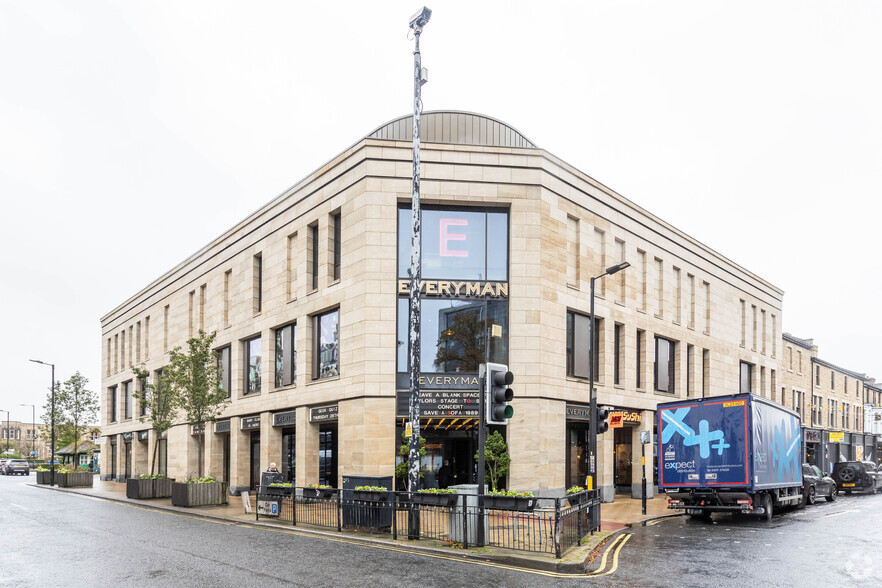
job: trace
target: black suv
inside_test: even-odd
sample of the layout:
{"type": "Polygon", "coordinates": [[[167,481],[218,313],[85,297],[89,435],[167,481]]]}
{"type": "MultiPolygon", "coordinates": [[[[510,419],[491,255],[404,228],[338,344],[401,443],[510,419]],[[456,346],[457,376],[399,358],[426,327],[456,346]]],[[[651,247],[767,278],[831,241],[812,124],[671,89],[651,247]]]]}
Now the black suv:
{"type": "Polygon", "coordinates": [[[847,462],[841,462],[834,464],[832,475],[839,489],[849,495],[853,491],[863,491],[875,494],[882,485],[882,472],[878,472],[874,463],[870,462],[864,462],[851,461],[847,462]]]}

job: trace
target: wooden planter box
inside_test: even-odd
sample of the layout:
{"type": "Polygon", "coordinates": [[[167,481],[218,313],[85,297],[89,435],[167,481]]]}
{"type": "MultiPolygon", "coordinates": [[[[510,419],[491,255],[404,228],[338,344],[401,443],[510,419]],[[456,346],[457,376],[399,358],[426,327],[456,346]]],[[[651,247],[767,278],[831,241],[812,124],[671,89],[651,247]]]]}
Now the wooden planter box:
{"type": "Polygon", "coordinates": [[[522,511],[520,512],[533,510],[536,502],[536,497],[520,497],[498,496],[484,496],[484,508],[489,509],[503,510],[522,511]]]}
{"type": "MultiPolygon", "coordinates": [[[[53,472],[47,471],[37,471],[36,476],[37,484],[51,485],[51,473],[53,472]]],[[[56,478],[58,475],[56,472],[56,478]]]]}
{"type": "Polygon", "coordinates": [[[306,498],[319,499],[317,498],[325,499],[329,499],[333,497],[336,491],[335,489],[331,488],[303,488],[303,497],[306,498]]]}
{"type": "Polygon", "coordinates": [[[171,498],[173,478],[147,479],[130,478],[126,480],[126,494],[127,498],[134,499],[171,498]]]}
{"type": "Polygon", "coordinates": [[[153,479],[153,498],[170,498],[172,495],[172,487],[175,481],[174,478],[153,479]]]}
{"type": "Polygon", "coordinates": [[[210,483],[196,483],[192,484],[184,483],[171,483],[172,489],[171,495],[172,505],[185,507],[219,505],[227,504],[228,500],[228,484],[225,482],[214,482],[210,483]]]}
{"type": "Polygon", "coordinates": [[[55,477],[58,487],[93,487],[93,474],[89,472],[82,473],[78,472],[74,473],[59,474],[57,471],[55,477]]]}
{"type": "Polygon", "coordinates": [[[130,478],[126,480],[126,497],[130,499],[145,499],[154,498],[154,480],[151,479],[130,478]]]}
{"type": "Polygon", "coordinates": [[[388,498],[388,491],[365,491],[353,490],[353,497],[355,500],[369,502],[385,502],[388,498]]]}
{"type": "Polygon", "coordinates": [[[458,495],[456,494],[426,493],[428,492],[420,493],[419,492],[411,495],[413,503],[431,506],[443,506],[447,507],[454,506],[457,501],[458,495]]]}

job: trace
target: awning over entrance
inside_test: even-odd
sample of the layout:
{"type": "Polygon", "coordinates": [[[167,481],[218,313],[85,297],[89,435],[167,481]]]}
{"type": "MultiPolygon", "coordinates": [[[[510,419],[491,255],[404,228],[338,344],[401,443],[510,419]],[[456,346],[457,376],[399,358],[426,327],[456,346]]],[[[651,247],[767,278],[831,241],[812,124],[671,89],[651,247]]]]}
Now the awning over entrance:
{"type": "MultiPolygon", "coordinates": [[[[426,431],[458,431],[477,430],[478,422],[478,418],[462,417],[434,417],[421,419],[420,418],[421,430],[426,431]]],[[[400,422],[402,427],[406,426],[407,419],[401,417],[400,422]]]]}

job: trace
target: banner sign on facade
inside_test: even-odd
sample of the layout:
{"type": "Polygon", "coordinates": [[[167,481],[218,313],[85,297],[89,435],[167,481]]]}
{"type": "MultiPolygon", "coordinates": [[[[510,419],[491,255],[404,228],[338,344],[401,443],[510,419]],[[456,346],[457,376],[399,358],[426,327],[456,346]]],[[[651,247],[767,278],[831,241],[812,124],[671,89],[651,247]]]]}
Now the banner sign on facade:
{"type": "MultiPolygon", "coordinates": [[[[500,298],[508,297],[508,282],[476,281],[420,280],[420,290],[423,297],[431,297],[435,296],[461,298],[466,297],[485,298],[489,297],[500,298]]],[[[398,293],[403,296],[410,293],[410,279],[398,279],[398,293]]]]}
{"type": "Polygon", "coordinates": [[[204,425],[192,425],[191,428],[191,435],[200,435],[204,434],[204,425]]]}
{"type": "Polygon", "coordinates": [[[821,432],[818,430],[805,430],[805,443],[821,443],[821,432]]]}
{"type": "Polygon", "coordinates": [[[590,406],[586,405],[580,405],[566,404],[566,420],[589,421],[590,419],[590,406]]]}
{"type": "MultiPolygon", "coordinates": [[[[421,390],[477,390],[479,386],[479,381],[478,374],[455,374],[433,373],[422,373],[419,378],[419,386],[421,390]]],[[[409,391],[409,382],[410,374],[406,373],[398,373],[396,377],[396,386],[398,390],[404,390],[409,391]]]]}
{"type": "Polygon", "coordinates": [[[623,413],[619,412],[614,413],[610,413],[609,418],[609,428],[623,428],[623,413]]]}
{"type": "Polygon", "coordinates": [[[241,419],[241,430],[251,430],[260,429],[260,416],[252,416],[250,417],[245,417],[241,419]]]}
{"type": "Polygon", "coordinates": [[[832,443],[842,443],[844,440],[844,433],[840,432],[829,432],[829,441],[832,443]]]}
{"type": "Polygon", "coordinates": [[[214,425],[214,433],[229,433],[231,429],[230,420],[225,420],[221,421],[216,421],[214,425]]]}
{"type": "Polygon", "coordinates": [[[610,415],[610,427],[620,427],[626,425],[639,425],[642,421],[642,416],[640,412],[631,410],[619,409],[621,410],[611,410],[610,415]],[[613,424],[614,420],[617,416],[621,424],[617,425],[613,424]]]}
{"type": "Polygon", "coordinates": [[[292,410],[273,414],[273,427],[290,427],[296,425],[296,410],[292,410]]]}
{"type": "Polygon", "coordinates": [[[338,418],[338,405],[332,405],[310,408],[309,417],[309,421],[312,423],[317,422],[336,421],[338,418]]]}
{"type": "Polygon", "coordinates": [[[124,441],[131,441],[133,438],[133,433],[131,432],[126,432],[122,434],[122,437],[124,441]]]}
{"type": "Polygon", "coordinates": [[[149,437],[149,431],[139,431],[137,435],[138,441],[148,441],[149,437]]]}
{"type": "MultiPolygon", "coordinates": [[[[471,390],[448,390],[444,391],[426,390],[419,390],[420,413],[422,418],[453,417],[461,418],[466,417],[474,418],[478,416],[479,406],[479,393],[477,389],[471,390]]],[[[409,412],[409,392],[401,391],[397,394],[397,416],[407,416],[409,412]]]]}

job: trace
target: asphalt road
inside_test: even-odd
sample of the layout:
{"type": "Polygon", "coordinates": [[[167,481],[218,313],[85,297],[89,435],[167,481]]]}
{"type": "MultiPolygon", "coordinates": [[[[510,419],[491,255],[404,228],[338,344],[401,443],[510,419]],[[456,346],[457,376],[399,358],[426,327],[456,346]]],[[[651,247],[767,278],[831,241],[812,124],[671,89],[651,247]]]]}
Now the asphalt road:
{"type": "Polygon", "coordinates": [[[714,514],[710,522],[694,520],[684,516],[652,522],[646,526],[632,529],[628,542],[620,553],[619,568],[610,579],[609,585],[742,587],[747,586],[868,586],[881,584],[877,555],[882,547],[882,495],[840,495],[834,503],[823,500],[803,510],[789,510],[775,516],[768,522],[744,515],[714,514]]]}
{"type": "Polygon", "coordinates": [[[562,578],[478,562],[466,562],[444,557],[438,558],[305,535],[295,530],[275,530],[242,524],[206,521],[195,516],[165,512],[29,486],[35,482],[33,473],[29,478],[0,476],[0,526],[5,534],[0,559],[0,586],[313,586],[405,586],[419,588],[435,586],[637,586],[866,586],[879,584],[875,556],[882,543],[877,537],[882,524],[882,496],[839,496],[839,500],[777,515],[768,523],[746,516],[715,515],[710,523],[680,517],[666,519],[620,533],[609,551],[603,575],[562,578]]]}

